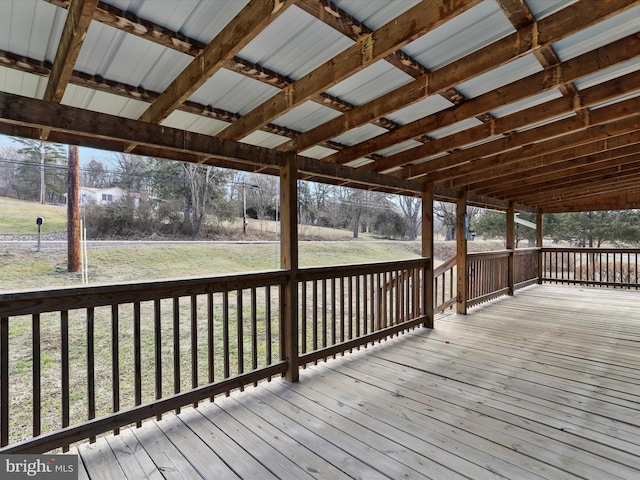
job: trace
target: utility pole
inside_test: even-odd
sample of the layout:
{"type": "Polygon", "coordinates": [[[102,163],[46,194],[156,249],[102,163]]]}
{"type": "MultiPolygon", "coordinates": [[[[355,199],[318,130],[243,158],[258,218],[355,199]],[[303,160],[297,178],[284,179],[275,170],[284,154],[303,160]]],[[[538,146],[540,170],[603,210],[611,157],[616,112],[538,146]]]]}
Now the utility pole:
{"type": "Polygon", "coordinates": [[[243,232],[246,236],[247,221],[246,214],[246,182],[242,182],[243,203],[243,214],[242,218],[243,222],[243,232]]]}
{"type": "Polygon", "coordinates": [[[67,194],[67,232],[68,254],[68,272],[76,272],[80,270],[81,241],[80,222],[79,193],[79,150],[78,146],[68,146],[68,179],[67,183],[68,187],[67,194]]]}

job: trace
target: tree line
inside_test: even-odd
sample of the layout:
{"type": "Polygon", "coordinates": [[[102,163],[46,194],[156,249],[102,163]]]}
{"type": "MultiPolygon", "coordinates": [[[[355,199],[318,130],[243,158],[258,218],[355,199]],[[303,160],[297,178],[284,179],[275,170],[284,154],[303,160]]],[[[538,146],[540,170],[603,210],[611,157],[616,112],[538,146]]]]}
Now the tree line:
{"type": "MultiPolygon", "coordinates": [[[[204,165],[120,153],[112,155],[109,163],[94,158],[80,168],[80,187],[97,188],[119,187],[129,194],[111,204],[89,205],[83,214],[92,237],[160,234],[165,235],[207,236],[220,232],[225,222],[246,215],[249,219],[278,220],[279,179],[273,176],[235,171],[204,165]],[[134,201],[142,193],[147,202],[134,201]]],[[[298,181],[298,222],[304,224],[351,230],[354,237],[365,232],[392,239],[415,239],[420,231],[420,199],[304,181],[298,181]]],[[[53,204],[64,204],[67,187],[67,152],[64,146],[35,140],[15,139],[17,145],[0,149],[0,195],[53,204]]]]}

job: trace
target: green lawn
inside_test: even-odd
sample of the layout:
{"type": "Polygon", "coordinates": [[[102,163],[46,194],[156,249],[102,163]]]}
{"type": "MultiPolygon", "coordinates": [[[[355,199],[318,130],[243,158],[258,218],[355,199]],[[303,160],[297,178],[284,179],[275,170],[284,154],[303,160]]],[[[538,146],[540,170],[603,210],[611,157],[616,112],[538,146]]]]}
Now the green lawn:
{"type": "Polygon", "coordinates": [[[66,232],[66,207],[62,206],[42,205],[38,203],[0,197],[0,235],[28,235],[37,233],[36,217],[42,217],[44,221],[42,227],[42,234],[53,233],[66,232]]]}

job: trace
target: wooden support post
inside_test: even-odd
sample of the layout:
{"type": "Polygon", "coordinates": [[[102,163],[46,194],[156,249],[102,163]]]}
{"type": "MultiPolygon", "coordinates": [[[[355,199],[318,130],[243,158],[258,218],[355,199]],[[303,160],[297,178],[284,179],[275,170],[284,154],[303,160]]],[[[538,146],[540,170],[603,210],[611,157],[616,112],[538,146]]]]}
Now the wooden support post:
{"type": "Polygon", "coordinates": [[[514,295],[515,264],[515,213],[514,202],[510,202],[507,211],[506,234],[506,249],[510,251],[508,261],[508,271],[507,275],[508,285],[508,295],[514,295]]]}
{"type": "Polygon", "coordinates": [[[426,183],[422,198],[422,258],[430,258],[427,269],[425,269],[423,283],[423,295],[424,315],[429,319],[423,324],[427,328],[434,328],[434,290],[433,261],[434,251],[433,228],[433,183],[426,183]]]}
{"type": "Polygon", "coordinates": [[[538,284],[542,284],[543,272],[543,255],[542,251],[543,243],[543,213],[539,211],[536,216],[536,246],[538,250],[537,254],[538,258],[538,263],[537,267],[538,275],[538,284]]]}
{"type": "Polygon", "coordinates": [[[281,226],[280,267],[289,271],[289,282],[284,286],[281,298],[281,354],[288,362],[288,367],[285,375],[286,379],[292,382],[298,381],[299,375],[298,340],[298,287],[297,283],[298,263],[297,201],[297,157],[294,151],[286,154],[284,165],[280,168],[280,194],[281,226]]]}
{"type": "Polygon", "coordinates": [[[67,233],[68,255],[68,272],[76,272],[80,270],[80,257],[81,253],[80,230],[79,186],[79,147],[70,145],[68,148],[68,176],[67,207],[67,233]]]}
{"type": "Polygon", "coordinates": [[[457,201],[456,216],[456,241],[457,263],[457,313],[467,315],[468,282],[469,276],[467,270],[467,255],[466,222],[467,191],[461,193],[460,197],[457,201]]]}

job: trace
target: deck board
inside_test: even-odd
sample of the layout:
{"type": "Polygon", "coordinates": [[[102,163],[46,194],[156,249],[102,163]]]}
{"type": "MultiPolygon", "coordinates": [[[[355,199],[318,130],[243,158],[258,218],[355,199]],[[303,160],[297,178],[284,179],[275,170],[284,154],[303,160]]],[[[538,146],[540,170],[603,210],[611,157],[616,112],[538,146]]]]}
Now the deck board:
{"type": "Polygon", "coordinates": [[[303,370],[296,385],[277,379],[195,408],[184,408],[180,414],[167,413],[160,422],[145,422],[140,429],[124,429],[120,437],[108,437],[78,448],[88,478],[180,478],[184,479],[255,478],[455,479],[460,478],[483,479],[640,479],[640,292],[544,285],[534,286],[470,310],[469,316],[447,315],[438,319],[435,330],[421,329],[303,370]]]}

